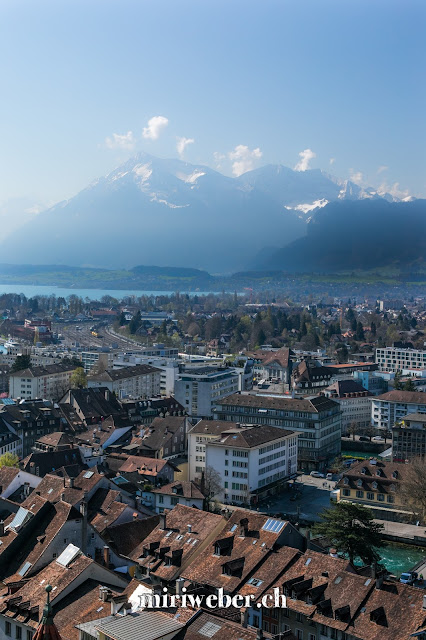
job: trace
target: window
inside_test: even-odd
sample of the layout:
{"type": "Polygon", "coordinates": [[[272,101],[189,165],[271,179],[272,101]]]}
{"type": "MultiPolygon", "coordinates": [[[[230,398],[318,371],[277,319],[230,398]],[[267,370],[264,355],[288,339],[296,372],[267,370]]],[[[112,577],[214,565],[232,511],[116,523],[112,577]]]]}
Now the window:
{"type": "Polygon", "coordinates": [[[359,490],[357,490],[356,493],[356,497],[359,498],[363,498],[364,496],[364,492],[359,490]]]}
{"type": "Polygon", "coordinates": [[[27,630],[26,633],[26,640],[32,640],[33,634],[33,632],[29,630],[27,630]]]}
{"type": "Polygon", "coordinates": [[[343,489],[343,495],[346,496],[350,496],[350,490],[348,489],[343,489]]]}
{"type": "Polygon", "coordinates": [[[328,627],[325,625],[321,624],[320,632],[322,636],[327,637],[328,637],[328,627]]]}
{"type": "Polygon", "coordinates": [[[296,621],[298,622],[302,622],[303,618],[302,619],[302,614],[299,612],[297,612],[296,615],[296,621]]]}
{"type": "Polygon", "coordinates": [[[164,497],[163,495],[159,495],[159,502],[161,505],[164,501],[164,497]]]}
{"type": "Polygon", "coordinates": [[[171,504],[174,506],[178,504],[179,500],[179,498],[177,497],[172,497],[171,500],[171,504]]]}
{"type": "Polygon", "coordinates": [[[379,501],[384,501],[385,499],[385,498],[384,494],[378,494],[378,496],[377,496],[379,501]]]}
{"type": "Polygon", "coordinates": [[[314,634],[310,633],[309,636],[309,640],[316,640],[316,634],[314,634]]]}
{"type": "Polygon", "coordinates": [[[297,640],[303,640],[303,631],[299,629],[296,629],[296,636],[297,640]]]}
{"type": "Polygon", "coordinates": [[[21,640],[22,636],[22,627],[16,625],[15,630],[15,636],[16,640],[21,640]]]}
{"type": "Polygon", "coordinates": [[[6,621],[5,624],[5,633],[7,636],[11,636],[11,623],[8,621],[6,621]]]}
{"type": "Polygon", "coordinates": [[[374,500],[374,493],[370,492],[367,492],[367,499],[370,500],[374,500]]]}

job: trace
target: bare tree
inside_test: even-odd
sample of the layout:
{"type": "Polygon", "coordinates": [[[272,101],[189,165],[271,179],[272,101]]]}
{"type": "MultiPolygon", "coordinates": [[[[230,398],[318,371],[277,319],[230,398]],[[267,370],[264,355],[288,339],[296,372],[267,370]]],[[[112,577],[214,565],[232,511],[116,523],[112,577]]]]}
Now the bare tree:
{"type": "Polygon", "coordinates": [[[358,435],[360,430],[358,422],[352,421],[349,425],[347,430],[348,434],[352,436],[353,441],[355,441],[355,436],[358,435]]]}
{"type": "Polygon", "coordinates": [[[426,461],[421,456],[413,459],[411,463],[404,466],[404,470],[399,489],[399,495],[402,503],[410,509],[423,524],[426,522],[426,461]]]}
{"type": "Polygon", "coordinates": [[[207,466],[204,476],[204,490],[207,498],[211,498],[217,495],[222,493],[223,489],[223,485],[221,476],[219,472],[212,466],[207,466]]]}

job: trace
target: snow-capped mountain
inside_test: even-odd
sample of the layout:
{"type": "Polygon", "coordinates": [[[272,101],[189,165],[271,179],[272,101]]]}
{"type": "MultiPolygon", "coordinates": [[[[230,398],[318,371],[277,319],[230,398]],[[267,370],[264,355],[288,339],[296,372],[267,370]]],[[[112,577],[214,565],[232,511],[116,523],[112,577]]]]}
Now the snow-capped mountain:
{"type": "Polygon", "coordinates": [[[195,165],[175,159],[166,160],[140,153],[90,185],[71,199],[60,203],[38,215],[2,244],[2,263],[61,264],[112,267],[132,267],[138,264],[165,266],[190,266],[221,273],[242,269],[258,251],[266,246],[283,246],[305,234],[307,221],[320,209],[329,203],[340,199],[389,198],[361,188],[351,182],[342,182],[318,170],[297,172],[282,166],[269,165],[234,178],[227,177],[204,165],[195,165]]]}

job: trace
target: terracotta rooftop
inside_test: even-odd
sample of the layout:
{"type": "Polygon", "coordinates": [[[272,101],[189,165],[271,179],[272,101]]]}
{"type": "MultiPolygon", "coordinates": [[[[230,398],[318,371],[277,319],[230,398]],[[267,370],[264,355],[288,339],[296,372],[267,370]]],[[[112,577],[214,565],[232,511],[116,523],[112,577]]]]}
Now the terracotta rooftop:
{"type": "Polygon", "coordinates": [[[217,402],[219,406],[237,406],[253,408],[262,408],[275,410],[294,411],[299,411],[311,413],[317,413],[334,408],[339,405],[332,400],[324,396],[320,396],[309,399],[299,399],[287,397],[268,396],[263,394],[259,395],[244,393],[237,393],[226,397],[217,402]]]}
{"type": "Polygon", "coordinates": [[[174,496],[174,495],[181,496],[188,499],[198,499],[203,500],[205,496],[203,494],[199,488],[194,482],[188,481],[175,481],[153,490],[153,493],[174,496]]]}
{"type": "Polygon", "coordinates": [[[386,393],[376,397],[375,399],[388,402],[404,403],[424,404],[426,407],[426,393],[422,392],[411,391],[397,390],[393,390],[386,393]]]}

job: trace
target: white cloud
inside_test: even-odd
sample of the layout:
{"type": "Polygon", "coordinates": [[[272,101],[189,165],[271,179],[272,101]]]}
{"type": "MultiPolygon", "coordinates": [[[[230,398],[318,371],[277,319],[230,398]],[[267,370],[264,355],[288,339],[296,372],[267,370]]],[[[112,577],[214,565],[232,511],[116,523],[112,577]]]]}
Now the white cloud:
{"type": "Polygon", "coordinates": [[[148,126],[143,128],[142,134],[144,138],[153,140],[157,140],[161,132],[168,124],[168,119],[162,116],[153,116],[148,122],[148,126]]]}
{"type": "Polygon", "coordinates": [[[180,157],[182,157],[185,151],[186,146],[195,142],[195,140],[191,138],[181,137],[177,137],[177,146],[176,144],[177,151],[180,157]]]}
{"type": "Polygon", "coordinates": [[[134,148],[135,140],[132,131],[128,131],[127,134],[120,135],[113,132],[112,137],[107,137],[105,140],[106,147],[110,149],[114,149],[118,148],[130,150],[134,148]]]}
{"type": "Polygon", "coordinates": [[[350,180],[354,183],[358,185],[362,184],[364,179],[363,176],[362,172],[358,171],[353,170],[355,169],[350,169],[350,180]]]}
{"type": "Polygon", "coordinates": [[[334,164],[336,159],[333,157],[331,159],[330,157],[329,164],[332,165],[334,164]]]}
{"type": "Polygon", "coordinates": [[[413,196],[411,196],[409,190],[401,190],[398,181],[389,186],[385,181],[379,186],[378,191],[379,195],[383,195],[388,192],[391,196],[397,200],[409,201],[413,199],[413,196]]]}
{"type": "Polygon", "coordinates": [[[381,174],[382,172],[387,171],[389,167],[385,165],[380,165],[382,166],[379,166],[377,170],[377,174],[381,174]]]}
{"type": "Polygon", "coordinates": [[[309,169],[309,166],[310,160],[316,157],[316,154],[309,148],[299,153],[300,160],[299,161],[294,168],[295,171],[305,171],[309,169]]]}
{"type": "MultiPolygon", "coordinates": [[[[234,161],[232,165],[232,171],[234,175],[238,177],[244,173],[253,169],[255,161],[261,158],[263,155],[259,147],[252,150],[251,151],[247,145],[237,145],[234,150],[228,153],[229,159],[234,161]]],[[[216,160],[216,153],[215,158],[216,160]]]]}

